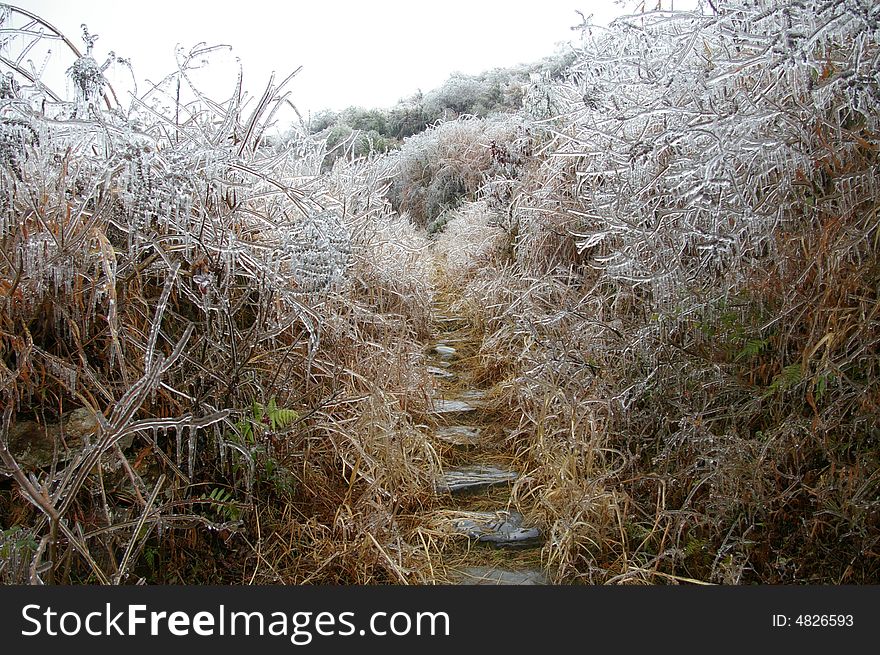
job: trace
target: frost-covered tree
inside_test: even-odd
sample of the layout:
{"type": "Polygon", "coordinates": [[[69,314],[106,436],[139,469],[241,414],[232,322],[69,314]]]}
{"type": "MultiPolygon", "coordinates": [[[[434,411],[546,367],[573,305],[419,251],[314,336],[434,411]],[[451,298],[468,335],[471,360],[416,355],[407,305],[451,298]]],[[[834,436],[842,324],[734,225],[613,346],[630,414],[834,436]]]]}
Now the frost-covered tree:
{"type": "MultiPolygon", "coordinates": [[[[382,195],[387,176],[371,168],[342,164],[333,175],[322,175],[325,143],[296,126],[276,140],[270,130],[288,95],[272,78],[260,97],[248,98],[240,70],[232,70],[230,95],[220,102],[206,96],[197,82],[203,69],[227,49],[202,46],[177,52],[177,69],[140,95],[115,100],[95,51],[95,37],[84,31],[88,50],[55,53],[71,60],[72,98],[50,88],[21,62],[46,39],[69,43],[41,18],[0,5],[2,85],[0,119],[0,471],[13,477],[32,510],[4,502],[0,524],[14,511],[24,533],[0,533],[0,546],[19,549],[10,559],[25,568],[0,570],[4,580],[125,582],[142,553],[169,556],[167,535],[186,525],[193,541],[213,542],[218,534],[250,542],[253,515],[295,502],[317,531],[335,529],[316,518],[336,512],[330,461],[342,461],[365,478],[365,498],[345,500],[378,506],[416,491],[434,465],[434,455],[399,407],[382,400],[389,388],[420,385],[414,339],[426,324],[427,274],[411,261],[421,244],[411,225],[392,215],[382,195]],[[350,395],[370,400],[352,409],[325,407],[329,398],[350,395]],[[388,447],[385,425],[403,426],[392,452],[388,447]],[[376,318],[402,296],[394,318],[376,318]],[[387,336],[372,334],[378,322],[389,327],[387,336]],[[341,424],[352,425],[352,439],[340,435],[341,424]]],[[[149,563],[137,576],[162,580],[165,572],[149,563]]],[[[362,535],[354,518],[336,543],[362,535]]],[[[389,521],[369,524],[374,537],[390,526],[389,521]]],[[[352,579],[373,576],[356,564],[352,579]]]]}
{"type": "MultiPolygon", "coordinates": [[[[541,111],[530,112],[550,141],[540,141],[532,159],[511,183],[512,268],[505,268],[498,279],[477,277],[471,292],[487,324],[502,326],[485,343],[485,357],[509,347],[517,361],[517,389],[524,415],[541,416],[539,449],[550,448],[550,405],[558,421],[558,449],[541,461],[550,521],[567,537],[552,557],[590,572],[600,542],[594,531],[574,539],[565,529],[606,520],[576,504],[555,506],[550,498],[602,495],[593,487],[595,458],[573,459],[573,433],[623,456],[619,473],[608,473],[608,487],[636,498],[651,520],[632,531],[649,562],[662,562],[665,571],[726,581],[877,580],[879,568],[861,555],[880,543],[880,530],[862,490],[876,487],[870,473],[879,457],[871,425],[877,404],[860,401],[878,390],[876,311],[878,280],[878,153],[880,149],[880,5],[870,0],[720,0],[690,13],[660,8],[617,19],[609,26],[584,25],[583,41],[563,80],[541,79],[541,111]],[[584,462],[584,484],[560,479],[554,461],[584,462]],[[674,546],[655,535],[680,535],[674,546]],[[844,483],[844,469],[859,482],[844,483]]],[[[622,552],[609,545],[609,560],[622,552]]],[[[612,521],[607,543],[614,543],[612,521]]]]}

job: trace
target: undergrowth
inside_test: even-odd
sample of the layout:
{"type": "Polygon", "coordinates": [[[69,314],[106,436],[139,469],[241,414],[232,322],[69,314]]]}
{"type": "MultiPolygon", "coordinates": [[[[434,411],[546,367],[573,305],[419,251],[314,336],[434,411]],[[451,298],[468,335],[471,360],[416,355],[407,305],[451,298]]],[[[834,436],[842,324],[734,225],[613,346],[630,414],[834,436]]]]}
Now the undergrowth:
{"type": "Polygon", "coordinates": [[[430,391],[422,353],[431,328],[432,278],[481,345],[469,362],[468,382],[487,390],[486,421],[522,474],[511,500],[549,535],[540,559],[559,583],[876,583],[880,578],[880,451],[878,199],[880,8],[869,0],[721,0],[691,12],[656,10],[620,18],[607,27],[586,24],[568,68],[524,86],[518,112],[440,121],[384,155],[373,146],[328,154],[327,143],[296,124],[280,138],[270,133],[288,99],[282,83],[269,82],[261,98],[247,98],[239,74],[227,100],[208,99],[198,88],[199,74],[220,49],[203,47],[178,53],[178,69],[145,93],[123,93],[126,61],[111,53],[99,64],[93,36],[84,31],[85,54],[40,18],[5,5],[0,118],[0,460],[0,578],[5,582],[423,583],[436,581],[438,544],[422,521],[440,460],[425,429],[430,391]],[[75,97],[68,101],[41,82],[25,61],[47,42],[57,45],[75,97]]]}
{"type": "Polygon", "coordinates": [[[529,473],[515,493],[537,504],[538,517],[551,536],[543,560],[558,567],[557,580],[620,583],[876,583],[880,577],[878,385],[878,127],[878,7],[873,2],[730,2],[695,13],[658,10],[616,20],[610,27],[585,26],[583,43],[565,81],[547,87],[553,115],[532,124],[536,151],[509,181],[513,199],[495,215],[504,234],[489,252],[477,246],[485,230],[477,220],[469,240],[467,211],[441,252],[450,262],[473,253],[472,265],[455,265],[465,295],[458,307],[486,330],[481,352],[482,376],[522,418],[508,441],[529,473]]]}
{"type": "Polygon", "coordinates": [[[415,578],[407,561],[418,556],[399,546],[398,514],[420,503],[437,460],[414,418],[424,414],[423,377],[417,340],[424,332],[431,289],[418,260],[425,239],[392,212],[382,194],[388,172],[344,160],[323,175],[324,143],[294,130],[283,144],[267,136],[288,97],[283,83],[270,80],[262,97],[249,98],[242,88],[240,71],[229,99],[217,101],[203,95],[195,80],[220,49],[201,46],[178,54],[178,69],[143,94],[117,97],[109,80],[112,53],[102,66],[94,57],[95,37],[84,30],[85,54],[42,19],[3,5],[5,79],[0,108],[0,399],[2,406],[0,512],[5,582],[210,582],[215,583],[376,582],[415,578]],[[43,84],[21,62],[56,40],[76,96],[69,102],[43,84]],[[25,460],[38,442],[49,447],[44,460],[25,460]],[[88,426],[72,441],[72,415],[88,426]]]}

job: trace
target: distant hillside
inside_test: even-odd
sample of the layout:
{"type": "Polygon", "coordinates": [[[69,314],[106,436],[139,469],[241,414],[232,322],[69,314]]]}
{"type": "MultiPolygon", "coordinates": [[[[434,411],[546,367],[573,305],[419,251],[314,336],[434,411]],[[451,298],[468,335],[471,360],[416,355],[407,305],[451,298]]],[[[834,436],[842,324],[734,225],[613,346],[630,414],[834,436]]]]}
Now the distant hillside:
{"type": "Polygon", "coordinates": [[[389,108],[368,108],[353,106],[339,112],[323,110],[311,117],[307,126],[310,133],[326,137],[329,156],[326,165],[330,166],[341,154],[346,153],[355,158],[373,152],[384,152],[399,147],[404,139],[424,131],[439,120],[452,120],[464,116],[487,117],[493,114],[515,112],[521,109],[529,87],[537,80],[554,81],[559,80],[575,58],[574,51],[564,50],[535,62],[507,68],[497,68],[475,75],[454,72],[442,86],[426,93],[419,92],[389,108]]]}

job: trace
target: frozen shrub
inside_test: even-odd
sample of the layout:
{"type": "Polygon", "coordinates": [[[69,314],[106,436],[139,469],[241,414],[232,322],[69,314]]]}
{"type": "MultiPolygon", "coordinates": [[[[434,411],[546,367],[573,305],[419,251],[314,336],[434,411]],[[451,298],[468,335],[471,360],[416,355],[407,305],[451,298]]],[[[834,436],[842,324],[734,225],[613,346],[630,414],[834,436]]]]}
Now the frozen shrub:
{"type": "Polygon", "coordinates": [[[517,381],[510,387],[526,417],[519,443],[536,468],[551,525],[577,525],[577,505],[555,504],[552,499],[576,492],[556,472],[562,455],[589,444],[610,457],[590,479],[601,479],[617,500],[642,507],[605,532],[558,544],[551,559],[576,564],[582,575],[622,581],[647,570],[727,582],[877,581],[877,559],[865,557],[880,541],[877,506],[864,492],[877,487],[870,474],[880,457],[876,431],[868,427],[877,406],[858,400],[877,391],[877,336],[870,308],[877,301],[877,183],[880,12],[869,1],[749,2],[716,2],[711,13],[656,11],[618,19],[608,28],[585,26],[583,44],[563,81],[540,80],[545,112],[530,111],[548,135],[512,186],[508,209],[514,267],[474,277],[467,294],[492,331],[484,343],[485,375],[511,376],[510,367],[497,365],[499,352],[516,361],[517,381]],[[642,572],[608,576],[628,551],[642,572]]]}
{"type": "Polygon", "coordinates": [[[520,117],[499,115],[488,119],[470,117],[439,123],[428,130],[406,140],[399,152],[393,154],[399,165],[399,171],[390,189],[390,200],[396,211],[408,213],[417,225],[425,227],[434,222],[446,211],[454,208],[463,202],[476,200],[487,184],[494,186],[486,192],[504,196],[509,192],[502,189],[511,177],[515,178],[528,150],[529,130],[520,117]]]}
{"type": "Polygon", "coordinates": [[[495,263],[498,255],[503,249],[501,244],[505,236],[503,229],[499,226],[499,218],[487,205],[485,201],[463,204],[459,209],[449,212],[449,218],[434,248],[435,255],[447,271],[452,281],[462,281],[473,275],[476,269],[495,263]]]}
{"type": "Polygon", "coordinates": [[[406,331],[414,328],[419,336],[424,336],[428,324],[431,293],[430,273],[424,253],[427,243],[424,233],[416,228],[408,216],[395,213],[384,195],[397,172],[396,163],[393,158],[377,157],[358,161],[338,160],[328,177],[332,192],[341,198],[346,209],[346,218],[352,237],[354,257],[350,274],[359,292],[372,298],[377,309],[389,315],[389,319],[406,317],[409,327],[399,326],[406,331]]]}
{"type": "MultiPolygon", "coordinates": [[[[334,537],[333,546],[347,552],[346,538],[364,540],[367,523],[353,514],[341,541],[332,520],[340,503],[378,507],[393,522],[393,511],[381,508],[391,497],[399,508],[418,494],[436,460],[407,412],[419,407],[385,400],[422,385],[415,334],[425,326],[426,279],[415,261],[420,243],[411,226],[389,212],[376,171],[350,163],[322,176],[323,143],[294,128],[281,140],[266,137],[286,93],[271,79],[258,103],[247,103],[239,74],[230,98],[220,104],[204,96],[197,83],[205,63],[223,51],[204,47],[178,52],[178,69],[125,107],[101,108],[105,68],[92,57],[93,38],[84,30],[88,50],[69,67],[75,98],[69,103],[13,65],[0,110],[0,463],[33,507],[24,533],[39,545],[29,551],[5,532],[1,546],[34,558],[30,581],[124,582],[131,573],[160,582],[166,573],[151,564],[158,556],[176,558],[168,532],[202,526],[192,539],[205,548],[241,547],[252,541],[254,514],[274,515],[274,506],[296,505],[304,521],[334,537]],[[66,425],[72,410],[91,416],[92,431],[76,451],[27,471],[9,449],[8,434],[18,423],[48,426],[66,425]],[[337,458],[358,474],[335,480],[337,458]],[[373,395],[372,410],[347,398],[373,395]],[[382,430],[399,430],[401,438],[391,447],[382,430]],[[387,326],[381,314],[396,306],[395,324],[387,326]],[[123,452],[134,439],[140,456],[123,452]],[[100,463],[105,477],[90,474],[100,463]]],[[[2,8],[9,34],[39,41],[34,25],[51,32],[38,18],[19,23],[14,8],[2,8]]],[[[182,564],[180,574],[194,580],[231,579],[235,574],[206,562],[182,564]]],[[[361,581],[383,575],[369,559],[348,569],[349,579],[361,581]]],[[[17,559],[3,575],[17,581],[22,573],[17,559]]],[[[280,558],[310,557],[288,549],[280,558]]],[[[300,530],[296,519],[278,530],[300,530]]],[[[3,513],[14,511],[4,493],[3,513]]],[[[275,583],[287,579],[270,567],[275,583]]],[[[369,524],[377,534],[389,526],[369,524]]]]}

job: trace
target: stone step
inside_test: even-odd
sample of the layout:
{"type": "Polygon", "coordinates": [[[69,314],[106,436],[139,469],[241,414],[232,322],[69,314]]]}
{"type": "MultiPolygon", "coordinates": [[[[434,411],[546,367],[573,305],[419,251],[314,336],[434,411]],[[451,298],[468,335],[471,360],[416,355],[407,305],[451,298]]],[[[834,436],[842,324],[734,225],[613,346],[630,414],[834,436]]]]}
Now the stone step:
{"type": "Polygon", "coordinates": [[[537,527],[527,527],[523,526],[524,518],[519,512],[511,511],[499,511],[495,512],[472,512],[463,518],[452,520],[452,527],[454,531],[465,534],[470,538],[480,543],[485,543],[499,548],[516,549],[532,548],[540,546],[544,540],[541,530],[537,527]]]}
{"type": "Polygon", "coordinates": [[[435,399],[432,405],[432,413],[440,415],[445,414],[450,414],[467,413],[475,411],[477,407],[463,400],[457,400],[435,399]]]}
{"type": "Polygon", "coordinates": [[[434,435],[441,440],[454,445],[476,445],[480,439],[480,429],[472,426],[457,425],[440,427],[435,430],[434,435]]]}
{"type": "Polygon", "coordinates": [[[450,336],[445,336],[437,341],[437,345],[448,345],[466,343],[470,340],[463,336],[458,336],[448,335],[450,336]]]}
{"type": "Polygon", "coordinates": [[[428,366],[427,371],[429,374],[441,379],[452,380],[456,378],[455,374],[443,368],[436,367],[432,366],[428,366]]]}
{"type": "Polygon", "coordinates": [[[436,486],[437,492],[459,493],[477,490],[501,484],[508,484],[514,482],[519,476],[518,472],[502,469],[494,466],[478,465],[471,465],[447,470],[436,486]]]}
{"type": "Polygon", "coordinates": [[[458,395],[458,399],[473,404],[478,404],[485,400],[486,395],[486,391],[475,389],[471,389],[462,392],[458,395]]]}
{"type": "Polygon", "coordinates": [[[452,571],[452,578],[456,584],[465,585],[549,585],[550,581],[543,571],[536,569],[514,570],[491,567],[470,567],[452,571]]]}
{"type": "Polygon", "coordinates": [[[444,360],[450,360],[456,357],[458,351],[453,347],[448,345],[442,344],[438,344],[433,347],[433,352],[437,355],[444,360]]]}

